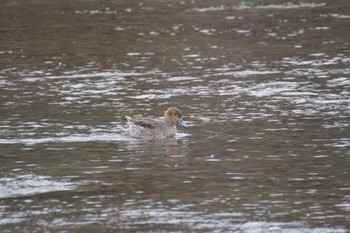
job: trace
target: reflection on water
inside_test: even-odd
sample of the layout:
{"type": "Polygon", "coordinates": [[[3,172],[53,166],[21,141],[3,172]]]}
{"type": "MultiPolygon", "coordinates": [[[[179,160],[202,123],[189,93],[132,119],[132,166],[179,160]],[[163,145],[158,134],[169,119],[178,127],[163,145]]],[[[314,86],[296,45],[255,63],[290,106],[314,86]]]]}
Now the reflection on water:
{"type": "Polygon", "coordinates": [[[121,1],[93,2],[67,1],[53,2],[9,0],[1,3],[2,33],[0,48],[0,122],[1,173],[0,182],[0,225],[3,232],[84,232],[88,231],[163,232],[347,232],[349,228],[350,194],[349,182],[350,68],[348,23],[350,18],[349,4],[345,0],[327,1],[242,1],[233,3],[229,1],[121,1]],[[187,130],[179,129],[177,137],[164,140],[139,140],[130,138],[120,133],[117,126],[125,123],[125,116],[160,116],[168,106],[176,106],[183,110],[182,116],[191,127],[187,130]]]}

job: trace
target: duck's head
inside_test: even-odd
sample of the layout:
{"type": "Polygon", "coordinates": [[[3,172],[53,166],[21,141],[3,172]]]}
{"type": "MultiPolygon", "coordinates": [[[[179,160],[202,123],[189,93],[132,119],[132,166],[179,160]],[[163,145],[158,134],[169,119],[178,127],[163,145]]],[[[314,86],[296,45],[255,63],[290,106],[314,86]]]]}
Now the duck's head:
{"type": "Polygon", "coordinates": [[[183,127],[186,128],[188,128],[188,125],[183,121],[180,110],[178,108],[174,107],[170,107],[165,111],[164,118],[166,122],[173,123],[173,124],[178,123],[183,127]]]}

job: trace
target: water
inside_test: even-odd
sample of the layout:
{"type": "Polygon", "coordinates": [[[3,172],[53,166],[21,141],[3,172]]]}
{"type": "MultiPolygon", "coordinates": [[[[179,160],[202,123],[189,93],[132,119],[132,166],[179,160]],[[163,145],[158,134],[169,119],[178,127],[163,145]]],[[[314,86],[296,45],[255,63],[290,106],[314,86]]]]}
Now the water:
{"type": "Polygon", "coordinates": [[[161,1],[18,1],[9,0],[1,2],[0,75],[1,114],[0,137],[1,158],[0,183],[0,232],[276,232],[349,232],[350,188],[349,184],[350,126],[350,58],[349,33],[350,7],[346,0],[328,1],[161,1]],[[126,122],[124,116],[160,116],[168,106],[176,106],[183,110],[184,120],[191,126],[188,130],[180,129],[176,138],[152,141],[131,139],[120,133],[117,126],[126,122]]]}

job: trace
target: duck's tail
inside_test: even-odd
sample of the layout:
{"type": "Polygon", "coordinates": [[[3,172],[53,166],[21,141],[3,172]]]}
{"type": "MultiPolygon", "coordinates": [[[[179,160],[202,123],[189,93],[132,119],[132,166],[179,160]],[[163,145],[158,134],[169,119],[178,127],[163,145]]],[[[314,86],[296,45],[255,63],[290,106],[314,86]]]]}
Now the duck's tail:
{"type": "Polygon", "coordinates": [[[125,127],[121,125],[117,125],[117,129],[119,129],[124,132],[126,131],[126,127],[125,127]]]}
{"type": "Polygon", "coordinates": [[[127,130],[130,126],[129,121],[132,119],[130,117],[126,116],[124,117],[127,119],[129,127],[120,125],[116,125],[118,126],[116,127],[124,132],[128,131],[127,130]]]}

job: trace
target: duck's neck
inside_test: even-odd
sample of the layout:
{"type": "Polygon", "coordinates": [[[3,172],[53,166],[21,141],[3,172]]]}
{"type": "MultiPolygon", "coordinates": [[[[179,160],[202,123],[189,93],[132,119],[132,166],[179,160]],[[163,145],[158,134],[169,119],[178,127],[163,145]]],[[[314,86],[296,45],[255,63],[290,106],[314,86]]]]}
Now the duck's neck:
{"type": "Polygon", "coordinates": [[[172,123],[171,122],[165,113],[164,117],[164,121],[168,123],[172,123]]]}

